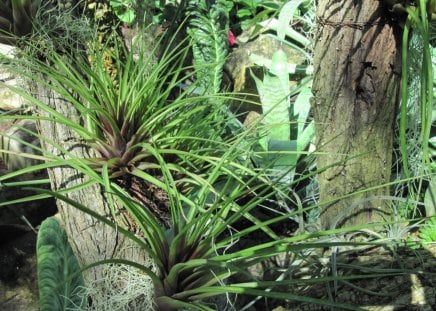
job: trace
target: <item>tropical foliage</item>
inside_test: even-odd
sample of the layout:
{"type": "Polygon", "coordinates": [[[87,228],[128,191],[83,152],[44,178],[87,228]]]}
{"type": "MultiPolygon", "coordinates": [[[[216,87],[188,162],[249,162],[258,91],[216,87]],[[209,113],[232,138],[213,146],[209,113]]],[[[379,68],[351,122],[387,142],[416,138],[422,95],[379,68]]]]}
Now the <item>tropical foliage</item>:
{"type": "MultiPolygon", "coordinates": [[[[334,255],[328,271],[309,278],[293,278],[292,274],[302,265],[323,265],[308,257],[318,249],[386,245],[385,241],[366,238],[376,236],[372,229],[380,223],[323,231],[306,229],[317,207],[313,194],[313,161],[307,157],[314,130],[310,115],[311,73],[310,29],[314,25],[310,1],[234,1],[233,6],[227,1],[200,1],[178,3],[172,1],[160,2],[155,11],[155,20],[162,21],[168,9],[187,17],[187,36],[180,41],[182,29],[167,46],[160,46],[168,37],[160,37],[152,48],[139,32],[129,48],[125,47],[116,32],[111,33],[107,42],[99,41],[92,27],[86,32],[95,38],[80,46],[69,44],[65,48],[41,46],[41,42],[28,41],[20,58],[12,60],[0,55],[0,64],[33,82],[32,86],[46,89],[64,99],[80,113],[80,123],[70,119],[33,94],[18,87],[9,87],[27,99],[37,113],[33,115],[0,115],[1,122],[21,119],[58,123],[71,128],[92,156],[80,158],[58,144],[30,130],[42,143],[43,147],[27,144],[41,155],[27,155],[46,162],[0,176],[0,182],[5,190],[12,185],[30,188],[39,194],[16,201],[23,202],[51,196],[63,201],[114,228],[132,240],[154,260],[155,269],[130,261],[113,258],[93,264],[128,265],[151,278],[154,288],[154,303],[157,310],[223,310],[228,307],[246,310],[262,297],[301,302],[349,310],[359,310],[356,306],[306,296],[301,289],[317,283],[337,285],[338,281],[373,278],[404,273],[394,269],[371,274],[337,276],[334,255]],[[236,112],[230,109],[229,102],[242,99],[223,91],[223,67],[229,50],[228,41],[229,22],[236,16],[243,29],[250,32],[250,38],[263,29],[277,40],[302,52],[307,58],[307,67],[292,66],[281,48],[269,60],[252,54],[252,61],[265,69],[263,77],[252,75],[257,87],[263,116],[250,127],[241,123],[236,112]],[[69,198],[68,193],[77,189],[66,188],[50,191],[37,187],[49,181],[15,182],[14,178],[23,174],[53,167],[70,167],[87,177],[81,189],[97,183],[103,188],[113,215],[98,215],[92,208],[69,198]],[[115,220],[120,211],[127,213],[136,223],[135,233],[120,226],[115,220]],[[284,255],[289,262],[266,272],[258,267],[284,255]],[[340,238],[351,232],[366,232],[365,242],[351,242],[340,238]],[[289,77],[298,83],[290,87],[289,77]],[[238,295],[252,298],[238,299],[238,295]]],[[[72,303],[86,310],[84,298],[75,296],[83,281],[76,262],[56,219],[49,219],[40,227],[38,244],[39,284],[42,310],[63,310],[72,303]]],[[[407,69],[403,76],[400,140],[404,174],[412,180],[434,174],[430,150],[431,140],[433,81],[429,28],[423,0],[417,6],[405,9],[410,16],[403,31],[406,43],[410,29],[418,28],[424,56],[420,73],[422,111],[420,141],[422,145],[422,171],[409,174],[405,123],[410,114],[407,69]]],[[[134,1],[109,1],[110,5],[121,22],[132,25],[138,17],[134,1]]],[[[411,223],[421,227],[418,237],[428,246],[434,239],[435,217],[423,222],[419,219],[411,223]]],[[[398,200],[414,212],[401,214],[407,218],[417,218],[415,202],[424,194],[422,181],[413,197],[398,200]]],[[[434,216],[434,178],[430,178],[425,203],[427,217],[434,216]]],[[[1,5],[8,5],[8,24],[0,17],[0,25],[6,25],[11,39],[13,7],[8,1],[1,5]]],[[[404,62],[408,47],[403,47],[404,62]]],[[[16,35],[26,34],[17,28],[16,35]]]]}

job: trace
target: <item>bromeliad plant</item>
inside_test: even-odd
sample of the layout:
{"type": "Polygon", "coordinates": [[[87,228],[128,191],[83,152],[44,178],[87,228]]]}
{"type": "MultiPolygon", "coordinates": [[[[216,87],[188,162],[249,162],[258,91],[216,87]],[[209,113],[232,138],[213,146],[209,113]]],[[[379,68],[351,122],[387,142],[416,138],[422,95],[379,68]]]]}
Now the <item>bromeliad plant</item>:
{"type": "MultiPolygon", "coordinates": [[[[223,100],[213,102],[214,95],[205,96],[193,96],[191,91],[195,85],[187,89],[183,89],[183,82],[190,77],[183,74],[187,70],[182,65],[188,50],[181,42],[173,51],[163,51],[160,60],[156,62],[157,50],[146,50],[148,42],[138,40],[138,46],[128,50],[118,47],[113,49],[89,46],[87,56],[80,52],[69,56],[60,54],[52,50],[38,50],[38,55],[45,55],[45,61],[24,58],[7,61],[11,71],[35,79],[40,86],[51,91],[70,103],[80,114],[81,122],[73,121],[38,98],[33,97],[25,91],[13,88],[40,111],[40,116],[32,116],[31,118],[54,122],[66,126],[78,136],[81,141],[90,148],[95,156],[88,158],[77,159],[70,151],[40,136],[43,145],[53,146],[55,150],[50,153],[47,148],[41,151],[47,162],[37,167],[29,167],[0,178],[4,182],[13,177],[39,169],[60,166],[72,167],[87,176],[98,174],[105,170],[111,179],[131,188],[132,184],[145,186],[156,183],[158,189],[163,189],[162,173],[154,155],[157,152],[164,155],[166,161],[172,163],[172,171],[177,173],[179,191],[188,191],[192,186],[184,180],[186,175],[192,175],[197,184],[201,184],[206,170],[216,158],[227,149],[224,133],[228,116],[223,113],[222,106],[223,100]],[[116,62],[107,67],[105,60],[108,51],[116,62]],[[62,160],[57,154],[61,154],[66,157],[62,160]]],[[[168,226],[168,205],[165,198],[160,197],[161,190],[155,192],[139,193],[142,199],[153,203],[153,213],[161,215],[160,220],[168,226]]],[[[5,120],[30,117],[9,115],[0,117],[5,120]]]]}
{"type": "MultiPolygon", "coordinates": [[[[30,76],[30,71],[37,72],[41,78],[36,80],[39,84],[55,92],[71,103],[80,113],[83,119],[83,124],[75,123],[39,100],[20,90],[14,90],[28,98],[30,102],[52,119],[71,128],[98,153],[96,158],[82,160],[99,172],[103,166],[107,166],[112,179],[137,170],[151,169],[157,166],[149,161],[153,158],[148,148],[152,146],[161,149],[182,150],[186,152],[200,148],[207,150],[207,141],[202,145],[199,141],[206,133],[209,140],[217,140],[222,130],[216,120],[216,114],[221,112],[211,103],[202,106],[203,97],[190,97],[190,90],[183,90],[180,85],[187,77],[182,74],[186,69],[181,66],[188,49],[179,44],[173,54],[166,51],[160,61],[155,61],[155,50],[146,52],[137,47],[130,52],[118,46],[114,49],[89,47],[87,55],[76,54],[72,58],[52,52],[46,53],[48,61],[41,61],[34,59],[30,62],[22,59],[11,62],[11,71],[20,71],[19,67],[31,69],[19,73],[30,76]],[[110,67],[106,63],[108,50],[116,63],[110,67]]],[[[189,160],[180,155],[179,160],[189,166],[195,167],[198,160],[189,160]]],[[[16,116],[4,116],[4,118],[13,118],[16,116]]]]}
{"type": "MultiPolygon", "coordinates": [[[[168,311],[186,308],[192,310],[224,310],[226,302],[214,306],[209,298],[222,295],[245,295],[278,299],[286,299],[339,308],[345,310],[359,310],[356,306],[298,295],[297,289],[310,283],[334,281],[339,277],[320,277],[315,280],[293,280],[287,277],[286,271],[276,281],[264,281],[251,276],[248,269],[279,254],[288,253],[296,259],[310,249],[335,245],[348,245],[349,243],[333,243],[320,239],[324,236],[343,233],[348,229],[341,229],[299,234],[292,237],[280,237],[268,227],[272,224],[287,220],[297,213],[284,215],[263,221],[258,220],[253,216],[275,192],[275,185],[268,182],[263,172],[255,172],[239,161],[244,151],[241,146],[246,146],[246,137],[241,137],[229,145],[227,150],[220,158],[210,159],[211,166],[200,184],[198,178],[191,175],[187,176],[186,181],[198,186],[187,193],[181,193],[174,178],[173,165],[164,161],[165,150],[157,150],[154,154],[165,179],[155,184],[166,189],[171,207],[171,224],[169,228],[162,227],[155,217],[118,185],[108,179],[108,171],[93,179],[106,187],[107,193],[115,200],[121,203],[136,221],[140,229],[139,236],[118,227],[119,231],[134,241],[153,258],[157,271],[131,261],[112,259],[99,262],[94,264],[126,264],[139,269],[151,277],[154,287],[154,302],[156,310],[168,311]],[[251,236],[259,232],[264,232],[253,242],[251,236]],[[278,291],[284,287],[294,286],[294,290],[278,291]],[[241,221],[247,219],[252,221],[241,227],[241,221]]],[[[110,226],[117,227],[114,223],[77,202],[71,200],[59,193],[51,193],[56,197],[89,214],[110,226]]],[[[227,303],[234,303],[233,298],[227,297],[227,303]]],[[[143,177],[149,179],[145,172],[143,177]]],[[[201,157],[200,153],[193,156],[201,157]]]]}
{"type": "MultiPolygon", "coordinates": [[[[314,123],[309,119],[311,90],[311,68],[289,64],[285,52],[280,49],[273,53],[271,61],[255,54],[251,55],[251,59],[256,65],[267,67],[262,80],[253,75],[260,97],[263,116],[261,122],[265,129],[265,134],[259,141],[260,147],[265,153],[263,163],[273,163],[272,168],[275,175],[283,177],[282,182],[292,183],[298,160],[306,149],[314,134],[314,123]],[[297,87],[290,88],[290,74],[295,76],[299,74],[309,76],[301,81],[297,87]],[[291,102],[291,97],[297,98],[291,102]],[[284,174],[287,170],[289,174],[284,174]]],[[[292,37],[293,32],[289,32],[289,25],[303,1],[291,1],[284,5],[280,12],[274,29],[277,33],[276,39],[284,43],[295,39],[296,42],[300,42],[300,34],[296,37],[292,37]]],[[[305,45],[306,41],[301,43],[305,45]]]]}
{"type": "MultiPolygon", "coordinates": [[[[307,297],[285,291],[279,292],[276,286],[305,285],[305,280],[289,280],[278,282],[265,282],[255,279],[247,272],[248,268],[282,252],[292,252],[298,259],[302,250],[318,247],[328,247],[330,243],[317,241],[318,237],[346,231],[341,229],[282,238],[270,228],[271,224],[289,220],[295,213],[264,220],[257,218],[260,208],[271,208],[270,198],[280,189],[265,175],[265,169],[253,169],[251,163],[254,153],[247,144],[257,142],[248,135],[226,137],[224,129],[228,117],[222,110],[224,96],[196,96],[180,88],[183,77],[181,63],[186,50],[180,49],[173,54],[167,53],[155,64],[150,53],[136,53],[131,50],[117,58],[116,72],[109,72],[102,57],[106,51],[90,49],[88,55],[74,54],[71,58],[50,50],[46,57],[47,61],[17,59],[10,68],[29,76],[36,72],[41,75],[37,82],[70,102],[82,115],[82,122],[73,122],[40,100],[19,89],[15,89],[46,115],[32,118],[62,123],[81,136],[84,143],[94,149],[98,156],[93,158],[77,158],[67,150],[55,145],[67,158],[61,158],[44,150],[40,150],[49,162],[0,177],[1,183],[22,173],[46,167],[63,166],[71,167],[88,177],[90,184],[99,183],[105,191],[108,201],[114,211],[121,205],[135,221],[140,232],[136,235],[107,218],[65,196],[66,188],[55,192],[39,190],[43,194],[25,199],[30,200],[49,195],[56,197],[110,225],[136,242],[154,261],[157,271],[133,262],[113,259],[97,263],[126,264],[139,268],[151,277],[155,290],[155,305],[160,310],[187,308],[199,310],[213,310],[206,298],[227,294],[239,294],[296,300],[353,310],[355,307],[307,297]],[[155,186],[166,194],[161,200],[169,206],[169,222],[164,226],[155,214],[132,196],[119,180],[127,176],[132,176],[155,186]],[[256,231],[263,238],[252,246],[246,246],[256,231]],[[219,104],[214,106],[214,97],[219,104]]],[[[45,145],[52,143],[40,136],[45,145]]],[[[333,278],[319,278],[320,283],[333,278]]]]}

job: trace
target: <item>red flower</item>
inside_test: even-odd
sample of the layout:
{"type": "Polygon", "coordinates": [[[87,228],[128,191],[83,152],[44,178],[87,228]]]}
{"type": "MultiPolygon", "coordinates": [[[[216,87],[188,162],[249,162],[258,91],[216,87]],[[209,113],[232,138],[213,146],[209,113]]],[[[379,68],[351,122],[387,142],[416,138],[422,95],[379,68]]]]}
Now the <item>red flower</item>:
{"type": "Polygon", "coordinates": [[[229,45],[230,47],[234,46],[237,42],[236,43],[236,38],[234,34],[233,34],[231,30],[229,30],[228,33],[228,37],[229,45]]]}

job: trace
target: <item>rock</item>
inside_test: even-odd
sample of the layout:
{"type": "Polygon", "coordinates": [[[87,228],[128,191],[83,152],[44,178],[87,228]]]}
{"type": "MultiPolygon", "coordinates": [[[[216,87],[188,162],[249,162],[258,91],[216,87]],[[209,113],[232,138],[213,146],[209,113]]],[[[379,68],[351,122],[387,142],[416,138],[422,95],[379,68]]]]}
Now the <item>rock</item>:
{"type": "Polygon", "coordinates": [[[12,55],[14,51],[15,47],[14,47],[10,45],[0,43],[0,54],[7,55],[12,55]]]}
{"type": "MultiPolygon", "coordinates": [[[[240,101],[235,101],[231,103],[231,109],[236,112],[242,123],[251,110],[262,114],[262,110],[256,85],[251,73],[262,80],[265,68],[253,62],[254,54],[258,59],[271,60],[273,55],[277,50],[281,49],[285,52],[289,65],[302,65],[308,60],[303,53],[282,44],[274,38],[265,34],[261,34],[252,41],[242,44],[231,52],[225,65],[225,70],[232,80],[234,91],[245,95],[240,95],[246,100],[240,101]]],[[[290,86],[296,82],[290,81],[290,86]]]]}
{"type": "Polygon", "coordinates": [[[0,67],[0,110],[6,111],[18,109],[25,107],[25,100],[20,96],[14,92],[8,87],[6,85],[14,86],[18,86],[19,83],[13,74],[0,67]]]}
{"type": "Polygon", "coordinates": [[[266,59],[272,59],[272,56],[277,50],[282,49],[285,53],[290,64],[302,65],[307,59],[303,53],[282,44],[277,40],[270,36],[262,34],[252,41],[246,43],[235,49],[230,53],[225,66],[226,70],[230,75],[233,80],[235,91],[242,92],[248,92],[257,93],[253,79],[251,78],[249,69],[256,70],[257,65],[252,62],[252,58],[250,56],[254,54],[266,59]]]}
{"type": "Polygon", "coordinates": [[[35,120],[26,119],[22,119],[9,123],[0,123],[0,150],[7,150],[12,153],[0,153],[3,161],[6,167],[9,171],[13,171],[32,166],[39,163],[39,160],[27,156],[40,155],[40,152],[31,146],[40,147],[39,138],[37,132],[35,120]]]}
{"type": "MultiPolygon", "coordinates": [[[[20,86],[20,79],[13,73],[2,67],[0,62],[0,110],[8,111],[23,108],[25,105],[25,100],[20,96],[12,91],[8,86],[20,86]]],[[[10,45],[0,44],[0,54],[4,55],[8,57],[14,57],[14,47],[8,46],[10,45]]]]}

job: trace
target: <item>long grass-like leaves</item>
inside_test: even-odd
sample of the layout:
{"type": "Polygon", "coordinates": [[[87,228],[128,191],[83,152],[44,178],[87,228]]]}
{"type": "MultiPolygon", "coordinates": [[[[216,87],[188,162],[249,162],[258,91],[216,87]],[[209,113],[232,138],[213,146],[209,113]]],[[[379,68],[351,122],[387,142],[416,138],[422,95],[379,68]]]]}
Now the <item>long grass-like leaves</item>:
{"type": "Polygon", "coordinates": [[[248,295],[279,299],[287,299],[293,301],[297,301],[309,303],[313,305],[320,305],[329,306],[333,308],[338,308],[342,310],[359,310],[361,311],[366,309],[355,306],[349,304],[337,303],[332,301],[320,299],[313,298],[305,296],[301,296],[285,292],[269,291],[239,287],[235,286],[224,286],[205,287],[199,288],[197,292],[204,294],[202,295],[193,296],[192,299],[200,299],[208,297],[226,293],[230,293],[248,295]]]}
{"type": "Polygon", "coordinates": [[[420,135],[422,146],[422,161],[425,166],[429,163],[429,140],[432,120],[433,98],[433,70],[430,49],[429,26],[425,0],[418,0],[418,6],[416,9],[409,6],[405,8],[408,15],[403,31],[402,46],[402,66],[401,95],[400,132],[400,146],[405,173],[408,178],[410,175],[408,164],[407,153],[406,134],[407,126],[406,122],[408,97],[408,64],[407,59],[408,53],[409,33],[412,28],[418,31],[421,37],[423,49],[423,55],[421,65],[420,78],[421,86],[420,90],[421,110],[421,135],[420,135]]]}

